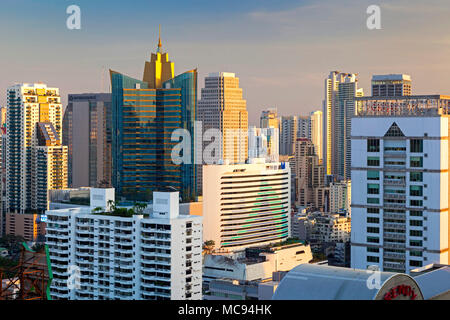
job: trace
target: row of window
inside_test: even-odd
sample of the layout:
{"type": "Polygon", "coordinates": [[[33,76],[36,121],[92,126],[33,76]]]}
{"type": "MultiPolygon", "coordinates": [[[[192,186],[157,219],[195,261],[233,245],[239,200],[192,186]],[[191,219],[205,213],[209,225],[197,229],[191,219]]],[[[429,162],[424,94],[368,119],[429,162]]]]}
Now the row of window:
{"type": "MultiPolygon", "coordinates": [[[[423,140],[421,139],[411,139],[410,142],[410,152],[415,153],[422,153],[423,151],[423,140]]],[[[367,152],[379,152],[380,150],[380,139],[368,139],[367,142],[367,152]]],[[[385,151],[405,151],[405,148],[399,147],[385,147],[385,151]]]]}
{"type": "MultiPolygon", "coordinates": [[[[410,157],[410,167],[414,168],[416,167],[420,168],[423,167],[423,157],[410,157]]],[[[371,156],[367,158],[367,166],[372,167],[379,167],[380,165],[380,158],[371,156]]],[[[391,161],[387,160],[384,164],[387,165],[391,165],[404,166],[406,163],[403,161],[391,161]]]]}

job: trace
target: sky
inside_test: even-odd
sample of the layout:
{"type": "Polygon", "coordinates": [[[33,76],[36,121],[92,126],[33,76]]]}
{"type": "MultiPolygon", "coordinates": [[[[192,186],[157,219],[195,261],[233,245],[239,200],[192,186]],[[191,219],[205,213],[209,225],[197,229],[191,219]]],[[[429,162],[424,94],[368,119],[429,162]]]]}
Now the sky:
{"type": "Polygon", "coordinates": [[[69,93],[108,92],[110,86],[108,70],[112,69],[136,78],[142,78],[144,63],[156,49],[158,38],[158,25],[161,24],[163,49],[174,63],[176,74],[195,68],[199,71],[199,96],[206,74],[219,71],[236,73],[246,100],[250,125],[258,125],[261,110],[276,106],[280,115],[305,115],[312,111],[321,109],[324,96],[324,80],[332,70],[358,74],[359,83],[366,95],[370,95],[370,80],[373,74],[405,73],[411,75],[413,83],[413,94],[450,94],[450,0],[397,0],[383,1],[367,0],[226,0],[172,0],[168,1],[138,0],[3,0],[0,15],[0,105],[6,105],[6,88],[16,83],[43,82],[52,87],[59,87],[64,105],[69,93]],[[73,3],[81,8],[81,30],[68,30],[66,8],[73,3]],[[366,25],[368,5],[378,5],[381,10],[381,30],[369,30],[366,25]]]}

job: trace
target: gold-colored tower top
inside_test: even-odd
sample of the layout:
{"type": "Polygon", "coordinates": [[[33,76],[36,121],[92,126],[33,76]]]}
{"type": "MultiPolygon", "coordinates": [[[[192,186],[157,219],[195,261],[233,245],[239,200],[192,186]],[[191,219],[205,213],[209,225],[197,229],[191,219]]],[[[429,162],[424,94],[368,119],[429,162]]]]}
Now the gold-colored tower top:
{"type": "Polygon", "coordinates": [[[151,53],[151,60],[145,62],[143,81],[148,83],[149,88],[156,89],[162,87],[162,83],[174,77],[174,63],[169,60],[168,53],[162,53],[162,48],[160,32],[160,26],[159,29],[159,34],[158,47],[156,53],[151,53]]]}

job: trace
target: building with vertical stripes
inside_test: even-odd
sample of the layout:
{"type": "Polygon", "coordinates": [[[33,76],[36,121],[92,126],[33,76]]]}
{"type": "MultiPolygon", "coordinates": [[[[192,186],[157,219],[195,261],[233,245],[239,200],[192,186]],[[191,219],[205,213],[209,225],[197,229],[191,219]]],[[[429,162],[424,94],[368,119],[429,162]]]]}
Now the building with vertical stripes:
{"type": "Polygon", "coordinates": [[[151,61],[146,62],[143,80],[138,80],[110,70],[112,87],[112,183],[119,195],[131,200],[145,201],[151,199],[153,191],[166,188],[179,191],[183,200],[193,200],[196,196],[196,186],[195,182],[196,170],[194,163],[195,148],[194,141],[195,132],[194,127],[197,98],[197,73],[196,69],[184,73],[175,77],[173,73],[173,63],[169,60],[167,52],[163,54],[160,41],[157,52],[151,54],[151,61]],[[187,161],[182,163],[175,163],[172,159],[172,150],[180,142],[179,138],[172,140],[172,133],[178,129],[184,129],[189,135],[190,156],[186,156],[187,161]]]}

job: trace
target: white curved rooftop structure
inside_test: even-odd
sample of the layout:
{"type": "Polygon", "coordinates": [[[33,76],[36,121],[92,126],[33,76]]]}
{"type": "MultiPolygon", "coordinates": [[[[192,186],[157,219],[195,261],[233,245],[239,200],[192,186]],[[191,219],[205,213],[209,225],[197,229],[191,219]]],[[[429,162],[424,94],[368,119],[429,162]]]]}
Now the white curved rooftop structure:
{"type": "Polygon", "coordinates": [[[273,300],[369,300],[389,298],[389,293],[398,288],[409,288],[409,293],[414,292],[413,295],[398,295],[394,294],[391,298],[404,299],[410,299],[414,295],[415,300],[424,299],[418,285],[414,279],[408,275],[404,274],[385,272],[379,272],[379,286],[373,286],[373,288],[369,288],[368,281],[373,285],[374,272],[369,270],[363,270],[329,266],[308,264],[302,264],[292,269],[282,280],[273,296],[273,300]]]}

